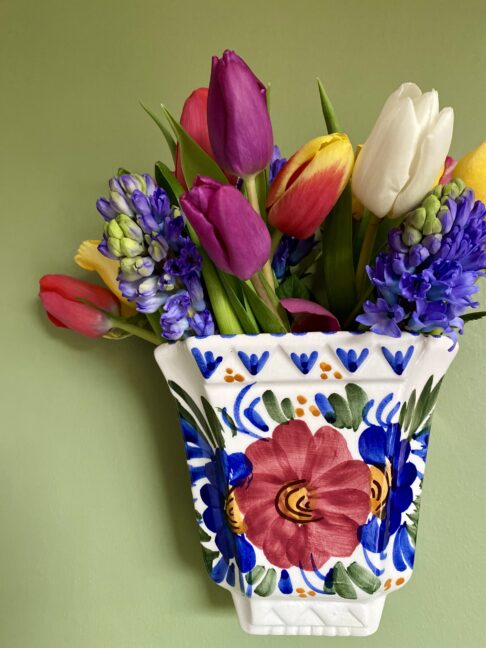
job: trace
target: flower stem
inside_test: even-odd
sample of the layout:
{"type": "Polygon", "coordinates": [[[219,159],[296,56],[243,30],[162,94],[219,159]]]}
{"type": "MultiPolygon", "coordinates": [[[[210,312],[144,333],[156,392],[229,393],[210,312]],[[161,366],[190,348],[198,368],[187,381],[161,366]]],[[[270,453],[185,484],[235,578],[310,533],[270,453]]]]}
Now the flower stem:
{"type": "Polygon", "coordinates": [[[166,341],[154,333],[142,328],[135,325],[129,323],[120,318],[109,317],[113,323],[114,327],[122,330],[133,335],[152,343],[157,346],[166,341]]]}
{"type": "MultiPolygon", "coordinates": [[[[259,203],[256,185],[256,175],[245,177],[244,182],[247,192],[248,200],[256,212],[262,216],[259,203]]],[[[272,245],[271,255],[263,267],[262,270],[266,280],[271,287],[275,287],[275,280],[271,264],[271,260],[274,250],[272,245]]]]}
{"type": "Polygon", "coordinates": [[[358,296],[362,293],[366,283],[366,267],[370,261],[380,222],[379,218],[370,212],[370,216],[369,221],[363,240],[356,272],[356,289],[358,296]]]}
{"type": "Polygon", "coordinates": [[[159,311],[154,312],[156,313],[150,313],[146,314],[147,319],[155,334],[159,337],[161,337],[162,333],[162,331],[160,323],[160,315],[159,311]]]}

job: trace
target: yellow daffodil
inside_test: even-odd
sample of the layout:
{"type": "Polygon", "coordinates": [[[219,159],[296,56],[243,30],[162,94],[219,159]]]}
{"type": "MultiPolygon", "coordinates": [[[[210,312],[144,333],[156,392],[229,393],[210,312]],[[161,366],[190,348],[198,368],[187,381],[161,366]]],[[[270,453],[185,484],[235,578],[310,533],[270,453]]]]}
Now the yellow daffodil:
{"type": "Polygon", "coordinates": [[[116,260],[112,260],[106,257],[98,251],[99,240],[86,240],[80,246],[74,258],[77,265],[86,270],[96,272],[112,293],[120,300],[122,308],[122,317],[132,317],[136,312],[134,305],[123,297],[118,287],[117,277],[119,264],[116,260]]]}

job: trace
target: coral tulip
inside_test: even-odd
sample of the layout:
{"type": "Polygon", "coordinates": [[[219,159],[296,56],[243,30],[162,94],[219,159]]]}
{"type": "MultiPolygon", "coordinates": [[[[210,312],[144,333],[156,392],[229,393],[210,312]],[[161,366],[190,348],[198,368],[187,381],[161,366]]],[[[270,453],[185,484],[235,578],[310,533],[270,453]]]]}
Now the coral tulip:
{"type": "Polygon", "coordinates": [[[197,177],[193,187],[181,197],[181,207],[199,237],[202,245],[212,260],[219,268],[244,280],[249,279],[264,266],[270,255],[271,240],[265,223],[241,193],[232,185],[222,185],[209,177],[197,177]]]}
{"type": "Polygon", "coordinates": [[[299,239],[306,239],[316,231],[337,201],[349,180],[352,171],[354,158],[352,146],[347,135],[340,133],[333,134],[316,138],[307,143],[288,160],[275,179],[270,189],[267,201],[270,224],[284,233],[299,239]]]}
{"type": "Polygon", "coordinates": [[[357,159],[352,180],[353,194],[375,215],[380,218],[387,216],[398,217],[415,207],[432,187],[442,168],[451,143],[453,128],[453,109],[448,107],[439,112],[439,98],[435,90],[423,94],[418,86],[412,83],[404,83],[388,98],[374,126],[357,159]]]}
{"type": "MultiPolygon", "coordinates": [[[[207,114],[208,88],[201,88],[195,89],[186,100],[184,104],[180,120],[180,123],[187,132],[210,157],[214,158],[214,156],[209,138],[207,114]]],[[[175,175],[183,187],[187,188],[181,165],[179,146],[177,146],[175,175]]]]}
{"type": "Polygon", "coordinates": [[[223,170],[237,176],[246,177],[254,175],[266,167],[272,158],[273,148],[273,136],[271,123],[266,101],[266,89],[243,60],[233,52],[226,50],[221,58],[213,57],[211,77],[208,96],[208,124],[210,141],[217,161],[223,170]]]}
{"type": "Polygon", "coordinates": [[[120,308],[118,300],[109,290],[65,275],[45,275],[39,281],[40,289],[39,296],[43,306],[51,322],[57,326],[71,329],[83,335],[91,337],[100,337],[106,334],[113,327],[113,323],[108,315],[78,300],[81,299],[91,303],[95,306],[116,316],[120,316],[120,308]]]}

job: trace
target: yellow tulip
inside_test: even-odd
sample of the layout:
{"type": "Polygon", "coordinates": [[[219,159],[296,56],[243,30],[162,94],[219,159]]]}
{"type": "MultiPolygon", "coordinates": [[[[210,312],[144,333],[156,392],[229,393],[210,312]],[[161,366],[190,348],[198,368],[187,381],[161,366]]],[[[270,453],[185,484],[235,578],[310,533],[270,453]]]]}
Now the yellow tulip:
{"type": "Polygon", "coordinates": [[[135,315],[136,311],[133,304],[123,297],[118,287],[117,277],[119,264],[116,260],[112,260],[106,257],[98,251],[99,240],[86,240],[80,246],[74,258],[77,265],[86,270],[96,272],[112,293],[120,300],[122,308],[122,316],[127,318],[135,315]]]}
{"type": "Polygon", "coordinates": [[[453,178],[461,178],[465,184],[474,190],[475,197],[486,204],[486,141],[483,141],[478,147],[471,151],[465,156],[459,160],[453,171],[453,178]]]}

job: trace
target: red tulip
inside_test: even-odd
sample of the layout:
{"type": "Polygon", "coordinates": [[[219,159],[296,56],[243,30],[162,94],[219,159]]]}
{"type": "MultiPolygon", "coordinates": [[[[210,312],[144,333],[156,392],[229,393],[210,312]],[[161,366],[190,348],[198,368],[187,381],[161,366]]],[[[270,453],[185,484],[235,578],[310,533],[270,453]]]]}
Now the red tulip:
{"type": "Polygon", "coordinates": [[[45,275],[39,281],[40,289],[39,296],[50,321],[56,326],[68,328],[88,337],[100,337],[106,334],[113,326],[113,322],[108,316],[92,307],[78,300],[83,299],[97,307],[109,312],[116,316],[120,315],[120,303],[113,294],[105,288],[64,275],[45,275]]]}
{"type": "MultiPolygon", "coordinates": [[[[180,122],[183,127],[187,132],[210,157],[214,158],[213,151],[209,139],[207,119],[207,110],[208,88],[202,88],[195,89],[192,93],[185,101],[182,112],[180,122]]],[[[183,187],[187,188],[182,169],[180,158],[179,145],[177,147],[175,175],[183,187]]]]}
{"type": "Polygon", "coordinates": [[[269,221],[271,225],[286,234],[302,240],[311,236],[318,228],[334,206],[349,180],[353,166],[354,158],[352,146],[346,134],[334,133],[329,135],[316,138],[309,142],[293,155],[283,167],[272,184],[268,195],[267,204],[269,211],[269,221]]]}

